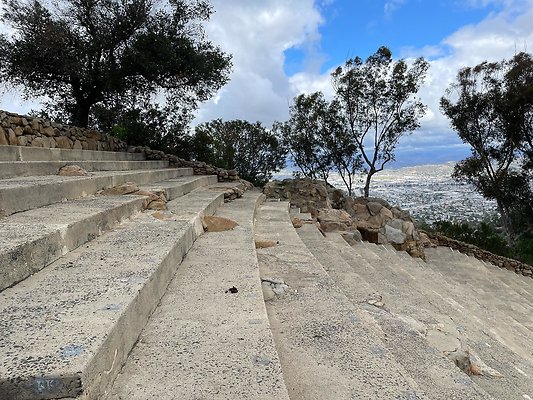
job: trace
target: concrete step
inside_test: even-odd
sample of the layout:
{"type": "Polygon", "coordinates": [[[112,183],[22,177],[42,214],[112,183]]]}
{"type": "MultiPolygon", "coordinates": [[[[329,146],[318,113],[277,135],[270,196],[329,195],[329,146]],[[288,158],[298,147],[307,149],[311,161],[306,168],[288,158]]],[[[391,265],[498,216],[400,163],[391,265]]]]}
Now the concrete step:
{"type": "Polygon", "coordinates": [[[144,212],[83,246],[69,253],[39,272],[0,293],[0,399],[43,399],[67,398],[100,399],[108,386],[115,378],[151,314],[159,302],[183,257],[203,230],[201,219],[202,214],[213,214],[223,203],[223,193],[199,189],[166,204],[172,213],[165,218],[151,212],[144,212]]]}
{"type": "Polygon", "coordinates": [[[488,269],[492,273],[496,275],[499,279],[503,281],[515,290],[520,294],[529,299],[533,302],[533,280],[529,277],[525,277],[521,275],[517,274],[513,271],[510,271],[494,265],[488,262],[480,261],[480,263],[488,269]]]}
{"type": "Polygon", "coordinates": [[[109,160],[107,161],[4,161],[0,162],[0,179],[6,179],[15,177],[32,176],[53,175],[57,174],[60,168],[69,165],[77,165],[89,172],[100,171],[125,171],[130,170],[153,169],[167,168],[169,165],[168,161],[113,161],[109,160]]]}
{"type": "MultiPolygon", "coordinates": [[[[501,312],[505,317],[504,319],[513,318],[517,322],[533,330],[533,305],[528,298],[521,295],[489,271],[476,260],[462,255],[458,256],[445,248],[428,251],[428,256],[431,261],[429,265],[433,267],[445,275],[454,286],[460,285],[474,298],[481,304],[489,304],[493,307],[492,311],[497,310],[501,312]]],[[[514,321],[508,320],[514,325],[514,321]]],[[[531,330],[529,334],[533,333],[531,330]]],[[[533,341],[533,335],[531,337],[533,341]]]]}
{"type": "MultiPolygon", "coordinates": [[[[15,214],[0,220],[0,235],[2,239],[0,246],[0,291],[17,283],[45,267],[66,253],[91,240],[117,225],[122,221],[142,211],[146,197],[133,195],[119,196],[106,196],[94,195],[88,197],[55,204],[15,214]]],[[[158,193],[163,192],[168,200],[173,200],[197,188],[218,182],[216,176],[187,176],[150,185],[142,186],[141,189],[158,193]]]]}
{"type": "Polygon", "coordinates": [[[262,197],[259,192],[247,192],[243,197],[223,206],[216,212],[216,216],[228,218],[239,224],[233,230],[218,232],[208,232],[198,239],[183,261],[156,310],[152,316],[109,393],[108,399],[125,400],[164,399],[289,399],[283,379],[280,362],[274,344],[263,299],[253,233],[253,224],[255,208],[262,197]],[[229,288],[235,288],[235,293],[230,292],[229,288]]]}
{"type": "Polygon", "coordinates": [[[533,305],[533,280],[529,278],[487,263],[482,262],[474,257],[468,256],[456,251],[450,251],[446,248],[429,249],[428,254],[434,254],[431,252],[442,252],[448,257],[452,258],[458,262],[469,266],[468,270],[476,271],[476,278],[484,278],[491,282],[498,282],[498,289],[505,288],[503,295],[508,299],[507,291],[511,290],[519,295],[531,305],[533,305]]]}
{"type": "Polygon", "coordinates": [[[369,268],[361,268],[358,263],[361,257],[356,246],[352,248],[340,238],[338,245],[346,248],[342,255],[356,270],[382,297],[385,309],[396,314],[406,316],[415,326],[421,324],[430,343],[441,351],[454,354],[458,348],[466,350],[475,356],[481,366],[487,366],[492,369],[485,369],[484,376],[472,375],[473,381],[496,398],[521,399],[533,396],[533,382],[528,378],[533,372],[533,356],[530,350],[524,349],[528,344],[521,343],[508,329],[508,324],[495,318],[488,323],[486,312],[465,293],[449,284],[444,275],[440,274],[424,263],[398,252],[396,262],[376,262],[368,259],[369,268]]]}
{"type": "Polygon", "coordinates": [[[98,161],[140,161],[145,160],[144,153],[114,152],[110,151],[102,151],[80,150],[53,148],[43,148],[24,146],[0,146],[0,161],[85,161],[89,160],[98,161]]]}
{"type": "MultiPolygon", "coordinates": [[[[325,239],[315,226],[308,224],[297,230],[298,234],[309,250],[325,268],[330,276],[352,302],[366,310],[369,315],[363,323],[374,329],[375,335],[381,339],[388,350],[413,378],[427,397],[434,400],[463,399],[488,399],[492,398],[466,375],[450,360],[432,346],[416,326],[409,322],[409,316],[395,314],[381,307],[379,303],[379,297],[374,296],[375,289],[365,281],[343,257],[338,247],[329,237],[337,233],[329,233],[325,239]]],[[[384,263],[387,250],[383,247],[371,244],[381,256],[384,263]]],[[[373,248],[362,243],[357,246],[371,249],[373,248]]]]}
{"type": "Polygon", "coordinates": [[[428,398],[375,334],[364,322],[366,318],[363,310],[348,299],[302,242],[292,225],[289,217],[288,202],[266,202],[260,209],[256,225],[256,239],[278,245],[257,249],[261,275],[265,283],[272,283],[273,287],[267,296],[266,307],[291,400],[300,399],[420,399],[428,398]]]}
{"type": "Polygon", "coordinates": [[[78,198],[93,194],[102,189],[128,182],[134,182],[139,185],[176,178],[182,176],[193,175],[192,168],[180,168],[172,169],[164,169],[133,171],[125,171],[117,172],[113,171],[93,172],[88,176],[82,177],[59,176],[55,175],[35,177],[25,177],[0,180],[0,215],[7,215],[40,207],[59,202],[78,198]]]}

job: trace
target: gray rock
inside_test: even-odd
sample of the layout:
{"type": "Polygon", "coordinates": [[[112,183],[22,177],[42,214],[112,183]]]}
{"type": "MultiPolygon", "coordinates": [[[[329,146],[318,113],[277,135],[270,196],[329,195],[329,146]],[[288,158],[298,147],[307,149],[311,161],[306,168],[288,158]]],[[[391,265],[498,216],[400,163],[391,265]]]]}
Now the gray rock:
{"type": "Polygon", "coordinates": [[[385,225],[385,235],[389,242],[393,243],[394,244],[401,244],[405,243],[407,236],[407,235],[400,230],[393,227],[389,225],[385,225]]]}

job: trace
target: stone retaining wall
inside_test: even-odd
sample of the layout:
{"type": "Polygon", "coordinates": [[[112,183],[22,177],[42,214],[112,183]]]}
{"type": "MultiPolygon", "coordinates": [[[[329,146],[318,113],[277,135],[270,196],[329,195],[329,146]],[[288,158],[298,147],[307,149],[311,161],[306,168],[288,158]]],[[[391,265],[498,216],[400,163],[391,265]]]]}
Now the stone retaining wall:
{"type": "Polygon", "coordinates": [[[430,238],[432,242],[440,246],[449,247],[462,253],[471,256],[473,256],[479,259],[505,269],[516,272],[518,274],[531,277],[533,278],[533,266],[505,257],[493,254],[474,245],[466,243],[453,239],[452,239],[440,234],[425,232],[430,238]]]}
{"type": "Polygon", "coordinates": [[[191,167],[196,175],[217,175],[220,182],[235,181],[240,180],[237,170],[228,170],[210,165],[200,161],[189,161],[157,150],[153,150],[147,147],[133,146],[128,146],[127,143],[113,136],[95,130],[66,125],[28,116],[20,115],[0,110],[0,145],[32,146],[36,147],[107,151],[125,151],[145,154],[147,160],[168,160],[171,167],[191,167]]]}
{"type": "Polygon", "coordinates": [[[11,113],[4,111],[0,111],[0,145],[12,145],[51,148],[77,149],[82,150],[117,151],[126,151],[128,147],[126,143],[112,136],[94,130],[81,128],[48,121],[41,118],[35,118],[11,113]]]}

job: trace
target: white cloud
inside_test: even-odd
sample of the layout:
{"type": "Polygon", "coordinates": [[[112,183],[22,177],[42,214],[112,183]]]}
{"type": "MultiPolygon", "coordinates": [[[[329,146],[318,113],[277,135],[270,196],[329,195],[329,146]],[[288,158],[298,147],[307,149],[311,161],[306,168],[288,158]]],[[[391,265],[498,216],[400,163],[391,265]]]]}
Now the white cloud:
{"type": "MultiPolygon", "coordinates": [[[[259,120],[268,125],[274,121],[286,118],[288,113],[288,105],[294,96],[298,94],[304,84],[295,84],[284,72],[284,51],[294,47],[302,49],[310,56],[307,62],[310,71],[318,69],[321,56],[316,49],[320,38],[318,28],[324,22],[313,0],[236,0],[229,2],[225,0],[216,0],[211,2],[217,11],[206,26],[210,39],[221,45],[224,51],[232,54],[234,67],[230,83],[223,88],[216,102],[212,100],[203,105],[198,113],[197,123],[216,118],[230,119],[239,118],[255,121],[259,120]]],[[[324,79],[316,74],[312,79],[304,77],[305,73],[295,81],[311,81],[310,86],[325,87],[317,83],[324,79]]]]}
{"type": "Polygon", "coordinates": [[[390,0],[385,2],[384,8],[384,12],[386,17],[390,17],[394,12],[395,11],[405,3],[405,0],[390,0]]]}

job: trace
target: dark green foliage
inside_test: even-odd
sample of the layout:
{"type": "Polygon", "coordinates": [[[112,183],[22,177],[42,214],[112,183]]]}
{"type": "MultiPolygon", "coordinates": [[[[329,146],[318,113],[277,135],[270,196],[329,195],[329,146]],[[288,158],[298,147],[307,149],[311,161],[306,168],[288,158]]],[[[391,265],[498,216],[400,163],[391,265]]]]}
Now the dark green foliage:
{"type": "Polygon", "coordinates": [[[504,237],[496,232],[495,228],[484,221],[476,225],[465,223],[458,223],[446,221],[437,221],[432,226],[433,230],[453,239],[472,244],[496,254],[508,257],[512,255],[512,249],[508,247],[507,243],[504,237]]]}
{"type": "Polygon", "coordinates": [[[437,232],[450,238],[474,245],[480,248],[501,256],[512,258],[533,266],[533,237],[529,236],[525,236],[512,245],[508,244],[505,236],[498,232],[493,223],[489,222],[471,223],[459,223],[447,221],[438,221],[430,225],[423,223],[417,223],[417,228],[432,232],[437,232]]]}
{"type": "Polygon", "coordinates": [[[452,128],[456,131],[463,141],[471,146],[472,156],[457,164],[454,171],[454,178],[471,184],[485,197],[496,201],[509,242],[514,243],[521,235],[533,231],[533,194],[531,190],[530,146],[532,130],[533,104],[533,59],[525,53],[520,53],[510,60],[493,63],[484,62],[474,67],[463,68],[457,75],[457,81],[451,85],[446,94],[441,100],[441,109],[450,120],[452,128]]]}
{"type": "Polygon", "coordinates": [[[50,99],[46,107],[49,114],[55,113],[65,121],[86,127],[95,105],[110,107],[117,104],[145,101],[153,95],[163,95],[171,105],[193,111],[198,103],[211,97],[228,79],[231,58],[206,39],[202,24],[211,17],[212,9],[205,0],[174,0],[157,3],[147,0],[62,0],[50,3],[42,3],[38,0],[8,0],[1,19],[14,29],[14,35],[0,35],[0,80],[21,87],[27,97],[44,96],[50,99]]]}
{"type": "Polygon", "coordinates": [[[219,119],[197,126],[191,141],[191,154],[195,159],[210,163],[216,166],[228,169],[237,169],[241,178],[248,180],[257,185],[262,185],[270,179],[273,173],[283,168],[285,163],[286,151],[277,137],[273,132],[267,130],[258,121],[254,124],[243,120],[223,121],[219,119]]]}
{"type": "Polygon", "coordinates": [[[533,237],[525,237],[519,240],[518,240],[514,247],[514,257],[519,260],[530,265],[533,265],[533,237]]]}
{"type": "Polygon", "coordinates": [[[349,60],[332,74],[333,83],[337,98],[342,108],[343,120],[346,130],[358,147],[367,170],[367,176],[363,194],[368,198],[370,183],[373,175],[383,170],[386,164],[395,159],[395,149],[401,137],[412,132],[419,127],[420,118],[424,115],[426,107],[417,99],[413,98],[425,78],[429,63],[422,58],[416,59],[410,68],[404,60],[393,61],[389,48],[381,47],[364,62],[358,57],[349,60]]]}
{"type": "Polygon", "coordinates": [[[344,182],[349,194],[353,193],[354,174],[361,169],[361,163],[356,144],[346,130],[339,102],[335,101],[327,102],[320,91],[309,95],[302,94],[295,98],[290,108],[290,118],[287,122],[275,124],[274,130],[279,134],[289,152],[291,160],[299,170],[298,174],[314,179],[321,179],[327,183],[329,175],[332,170],[338,172],[344,182]]]}

